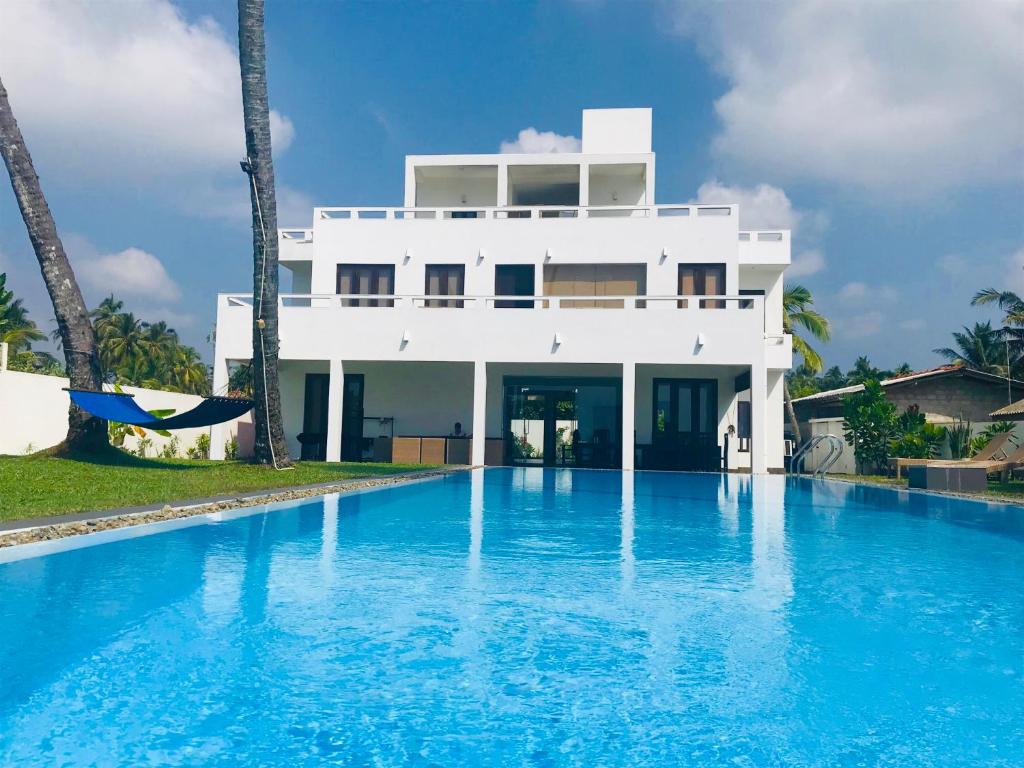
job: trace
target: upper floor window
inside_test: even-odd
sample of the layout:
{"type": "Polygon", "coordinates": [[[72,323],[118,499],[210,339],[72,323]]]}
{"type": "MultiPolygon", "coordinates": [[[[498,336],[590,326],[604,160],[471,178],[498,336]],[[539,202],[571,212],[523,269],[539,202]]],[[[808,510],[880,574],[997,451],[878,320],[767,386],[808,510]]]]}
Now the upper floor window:
{"type": "MultiPolygon", "coordinates": [[[[449,264],[447,265],[427,265],[425,276],[425,294],[429,296],[463,296],[465,291],[465,265],[457,264],[449,264]]],[[[434,307],[463,308],[465,302],[461,300],[428,300],[425,306],[434,307]]]]}
{"type": "MultiPolygon", "coordinates": [[[[385,296],[394,294],[394,281],[395,269],[394,265],[354,264],[339,264],[337,268],[337,294],[342,295],[370,295],[385,296]]],[[[394,307],[394,300],[380,299],[360,299],[351,298],[342,300],[342,306],[378,307],[382,306],[394,307]]]]}
{"type": "MultiPolygon", "coordinates": [[[[612,296],[643,296],[646,292],[646,264],[560,264],[544,266],[544,294],[551,296],[567,296],[592,297],[587,299],[560,302],[559,306],[563,308],[623,308],[624,299],[611,299],[601,300],[593,297],[612,296]]],[[[640,301],[636,306],[643,306],[640,301]]]]}
{"type": "MultiPolygon", "coordinates": [[[[713,296],[724,295],[726,290],[725,281],[725,264],[680,264],[678,274],[678,296],[713,296]]],[[[723,308],[726,303],[722,300],[712,300],[702,299],[698,305],[702,308],[723,308]]],[[[688,302],[684,300],[677,303],[680,308],[688,307],[688,302]]]]}

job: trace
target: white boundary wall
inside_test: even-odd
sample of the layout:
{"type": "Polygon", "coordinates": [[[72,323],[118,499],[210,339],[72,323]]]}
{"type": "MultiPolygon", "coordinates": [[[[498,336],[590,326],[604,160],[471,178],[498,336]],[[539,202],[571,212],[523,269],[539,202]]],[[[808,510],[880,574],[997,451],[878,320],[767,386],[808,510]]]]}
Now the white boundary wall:
{"type": "MultiPolygon", "coordinates": [[[[0,370],[0,455],[20,455],[54,446],[66,437],[69,396],[64,388],[70,386],[67,378],[5,370],[0,370]]],[[[137,403],[146,410],[173,408],[180,413],[195,407],[202,400],[201,396],[124,386],[124,391],[137,396],[137,403]]],[[[239,433],[240,453],[251,452],[251,416],[247,415],[226,426],[225,436],[239,433]]],[[[210,428],[176,430],[170,434],[177,436],[180,444],[179,455],[183,456],[201,434],[210,434],[210,428]]],[[[147,436],[154,442],[148,456],[155,456],[170,439],[147,430],[147,436]]],[[[131,436],[125,440],[125,448],[133,450],[137,449],[137,438],[131,436]]]]}

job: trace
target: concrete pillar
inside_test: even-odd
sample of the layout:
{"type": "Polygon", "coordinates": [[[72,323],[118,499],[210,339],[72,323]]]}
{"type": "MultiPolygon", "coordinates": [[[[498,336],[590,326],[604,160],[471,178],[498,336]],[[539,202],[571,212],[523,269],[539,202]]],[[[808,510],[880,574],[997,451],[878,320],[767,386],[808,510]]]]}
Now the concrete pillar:
{"type": "MultiPolygon", "coordinates": [[[[210,458],[216,460],[223,460],[225,456],[225,443],[228,439],[229,425],[222,423],[213,425],[210,429],[210,458]]],[[[229,379],[228,363],[227,359],[215,354],[213,369],[212,391],[216,394],[221,395],[225,394],[229,379]]]]}
{"type": "Polygon", "coordinates": [[[326,446],[326,461],[331,462],[341,462],[342,428],[342,422],[344,387],[344,380],[343,365],[341,360],[331,360],[329,376],[327,437],[326,446]]]}
{"type": "Polygon", "coordinates": [[[634,470],[635,448],[635,394],[636,366],[635,362],[624,362],[622,366],[622,470],[629,471],[634,470]]]}
{"type": "Polygon", "coordinates": [[[498,168],[496,203],[497,207],[506,207],[508,204],[508,174],[507,176],[508,167],[506,163],[499,163],[498,168]]]}
{"type": "Polygon", "coordinates": [[[475,466],[483,466],[485,459],[487,381],[486,370],[486,361],[474,361],[473,410],[471,460],[471,464],[475,466]]]}
{"type": "Polygon", "coordinates": [[[580,164],[579,190],[580,200],[580,205],[585,207],[590,205],[589,176],[589,163],[585,162],[580,164]]]}
{"type": "Polygon", "coordinates": [[[751,367],[751,466],[753,474],[767,474],[767,369],[763,359],[755,362],[751,367]]]}

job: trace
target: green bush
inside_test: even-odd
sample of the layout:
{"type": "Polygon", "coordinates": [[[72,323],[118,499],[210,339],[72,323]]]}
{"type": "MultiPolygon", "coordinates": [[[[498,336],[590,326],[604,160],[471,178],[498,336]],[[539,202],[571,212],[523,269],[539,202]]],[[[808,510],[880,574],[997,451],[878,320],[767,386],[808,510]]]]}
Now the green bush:
{"type": "Polygon", "coordinates": [[[891,443],[898,433],[896,406],[888,401],[878,381],[866,381],[863,391],[848,395],[843,399],[844,422],[844,434],[849,445],[853,447],[859,473],[881,472],[886,468],[891,443]]]}
{"type": "Polygon", "coordinates": [[[197,437],[194,445],[187,449],[187,457],[191,459],[208,459],[210,454],[210,438],[209,434],[203,433],[197,437]]]}
{"type": "Polygon", "coordinates": [[[965,421],[958,418],[953,425],[946,429],[950,452],[952,459],[961,459],[966,458],[970,455],[971,439],[971,430],[972,426],[970,421],[965,421]]]}
{"type": "Polygon", "coordinates": [[[226,460],[233,460],[237,459],[239,447],[238,440],[236,435],[232,435],[225,443],[224,448],[224,452],[226,460]]]}
{"type": "Polygon", "coordinates": [[[889,455],[893,457],[910,458],[934,458],[938,456],[948,434],[945,428],[927,423],[924,415],[916,406],[912,406],[896,419],[896,436],[891,442],[889,455]]]}

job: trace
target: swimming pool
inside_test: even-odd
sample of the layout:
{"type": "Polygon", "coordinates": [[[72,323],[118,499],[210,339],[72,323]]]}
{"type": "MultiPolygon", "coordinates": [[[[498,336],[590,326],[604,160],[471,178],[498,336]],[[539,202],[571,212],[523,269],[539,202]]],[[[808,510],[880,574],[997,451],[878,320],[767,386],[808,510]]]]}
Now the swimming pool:
{"type": "Polygon", "coordinates": [[[362,494],[319,498],[253,515],[0,564],[0,757],[10,765],[401,765],[656,766],[667,765],[1020,766],[1024,760],[1024,509],[840,484],[771,477],[491,469],[362,494]]]}

